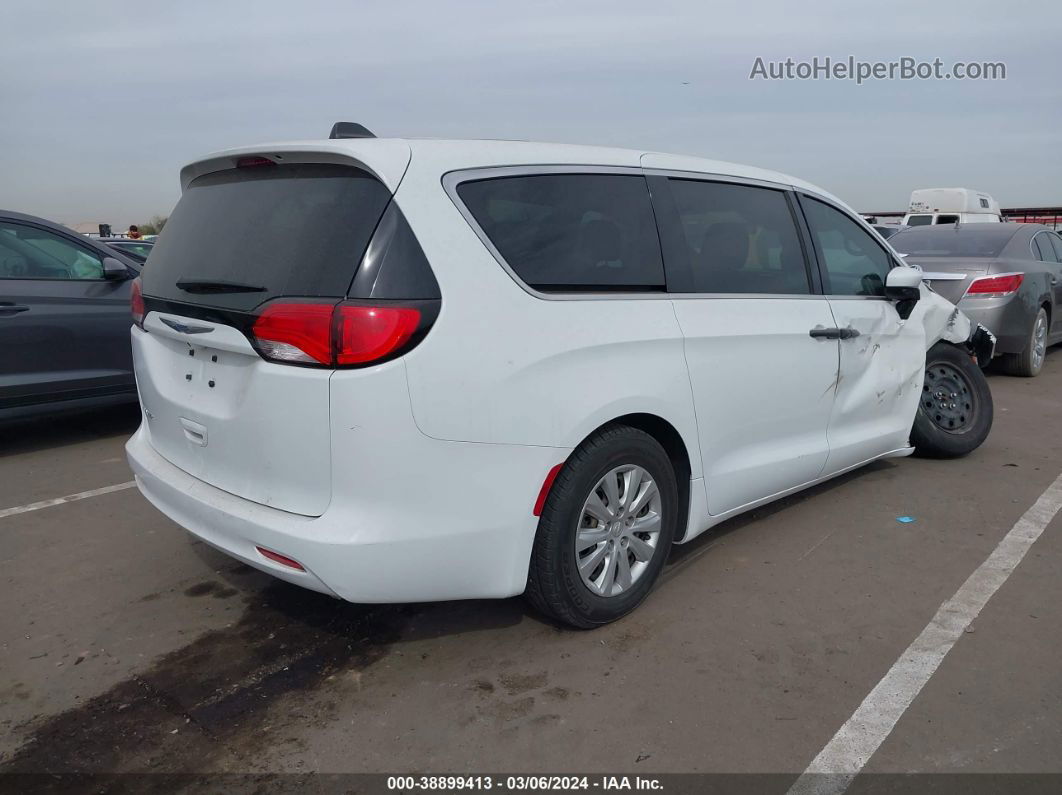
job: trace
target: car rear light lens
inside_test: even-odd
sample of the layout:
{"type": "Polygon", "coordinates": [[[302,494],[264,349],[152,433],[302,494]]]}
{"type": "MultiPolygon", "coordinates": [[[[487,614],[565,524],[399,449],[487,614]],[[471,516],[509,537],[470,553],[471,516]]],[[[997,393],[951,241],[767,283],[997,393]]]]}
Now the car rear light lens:
{"type": "Polygon", "coordinates": [[[276,303],[266,306],[254,323],[252,331],[259,351],[264,358],[282,362],[331,365],[332,361],[331,328],[334,304],[296,303],[276,303]]]}
{"type": "Polygon", "coordinates": [[[299,571],[305,571],[305,568],[297,561],[288,557],[256,545],[256,550],[264,557],[280,564],[299,571]]]}
{"type": "Polygon", "coordinates": [[[130,300],[130,306],[133,323],[142,330],[144,327],[145,305],[142,293],[141,282],[140,277],[136,277],[131,283],[130,300]]]}
{"type": "MultiPolygon", "coordinates": [[[[326,303],[281,301],[266,305],[254,322],[251,332],[253,344],[263,358],[276,362],[314,366],[339,367],[361,366],[391,358],[404,351],[430,327],[435,313],[410,306],[394,306],[382,304],[326,303]]],[[[436,305],[438,302],[419,302],[436,305]]]]}
{"type": "Polygon", "coordinates": [[[417,309],[400,307],[362,306],[342,305],[336,308],[336,365],[364,364],[383,358],[406,344],[416,331],[420,322],[420,313],[417,309]]]}
{"type": "Polygon", "coordinates": [[[1023,281],[1024,273],[1013,273],[994,276],[980,277],[972,282],[967,291],[967,295],[1005,295],[1017,291],[1023,281]]]}

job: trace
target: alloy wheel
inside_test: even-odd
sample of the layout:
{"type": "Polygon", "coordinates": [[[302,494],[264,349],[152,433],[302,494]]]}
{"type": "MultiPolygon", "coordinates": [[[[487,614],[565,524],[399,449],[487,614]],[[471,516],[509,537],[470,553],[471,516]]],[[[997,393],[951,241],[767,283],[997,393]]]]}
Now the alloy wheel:
{"type": "Polygon", "coordinates": [[[644,573],[657,550],[661,527],[661,494],[649,472],[637,465],[622,465],[612,469],[601,478],[590,492],[579,514],[575,548],[576,564],[583,582],[595,595],[610,597],[627,592],[644,573]]]}
{"type": "Polygon", "coordinates": [[[1042,310],[1038,313],[1034,328],[1031,342],[1032,344],[1032,363],[1034,372],[1039,370],[1043,364],[1046,353],[1046,347],[1048,327],[1046,314],[1042,310]]]}

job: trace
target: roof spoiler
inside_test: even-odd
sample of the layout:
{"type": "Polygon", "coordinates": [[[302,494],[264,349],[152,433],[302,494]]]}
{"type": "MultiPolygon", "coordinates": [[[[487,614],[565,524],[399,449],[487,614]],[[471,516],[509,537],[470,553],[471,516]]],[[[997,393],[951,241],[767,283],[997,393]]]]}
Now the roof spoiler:
{"type": "Polygon", "coordinates": [[[329,139],[346,139],[369,138],[375,138],[376,136],[364,126],[360,124],[352,122],[343,122],[341,121],[334,124],[329,135],[329,139]]]}

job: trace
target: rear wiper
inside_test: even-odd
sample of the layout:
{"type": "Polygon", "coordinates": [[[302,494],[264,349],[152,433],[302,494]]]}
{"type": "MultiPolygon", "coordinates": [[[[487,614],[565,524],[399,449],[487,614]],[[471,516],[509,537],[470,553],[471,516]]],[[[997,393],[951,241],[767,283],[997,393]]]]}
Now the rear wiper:
{"type": "Polygon", "coordinates": [[[261,286],[229,281],[213,280],[183,279],[176,282],[176,287],[184,291],[196,294],[223,293],[265,292],[268,288],[261,286]]]}

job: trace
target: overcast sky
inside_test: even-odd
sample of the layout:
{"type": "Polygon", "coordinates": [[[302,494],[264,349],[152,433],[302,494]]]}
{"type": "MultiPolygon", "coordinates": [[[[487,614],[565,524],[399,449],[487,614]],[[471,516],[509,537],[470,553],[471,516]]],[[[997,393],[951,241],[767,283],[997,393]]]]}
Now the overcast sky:
{"type": "Polygon", "coordinates": [[[903,209],[913,187],[966,186],[990,192],[1005,206],[1062,204],[1062,10],[1056,2],[817,2],[618,0],[603,2],[369,1],[139,2],[4,0],[0,42],[0,206],[70,223],[104,221],[120,226],[168,213],[179,194],[178,169],[191,159],[228,146],[326,136],[334,120],[355,120],[381,135],[520,138],[622,146],[694,154],[777,169],[819,184],[862,210],[903,209]],[[850,56],[873,60],[1004,61],[1006,81],[777,81],[749,80],[754,61],[850,56]]]}

